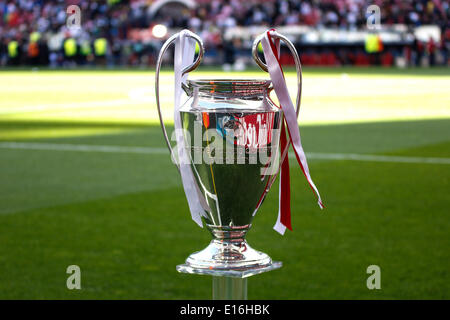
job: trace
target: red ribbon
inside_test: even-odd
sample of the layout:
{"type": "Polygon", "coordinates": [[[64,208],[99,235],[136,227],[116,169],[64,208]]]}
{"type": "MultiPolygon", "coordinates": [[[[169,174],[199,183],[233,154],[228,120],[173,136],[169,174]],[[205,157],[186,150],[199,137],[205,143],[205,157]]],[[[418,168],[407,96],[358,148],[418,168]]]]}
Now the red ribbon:
{"type": "MultiPolygon", "coordinates": [[[[280,205],[279,203],[281,213],[280,218],[280,222],[287,228],[292,231],[291,218],[290,195],[290,183],[289,160],[287,153],[281,165],[280,178],[281,191],[280,192],[280,205]]],[[[281,150],[283,151],[289,147],[287,140],[285,128],[285,120],[283,119],[281,130],[280,142],[281,150]]]]}

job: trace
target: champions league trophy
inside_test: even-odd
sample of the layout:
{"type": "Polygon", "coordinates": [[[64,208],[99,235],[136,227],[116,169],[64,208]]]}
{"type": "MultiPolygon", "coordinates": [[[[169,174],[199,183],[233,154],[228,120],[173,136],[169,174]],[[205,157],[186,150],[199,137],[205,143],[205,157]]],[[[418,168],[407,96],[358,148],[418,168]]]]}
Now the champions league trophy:
{"type": "MultiPolygon", "coordinates": [[[[187,80],[187,73],[197,68],[201,61],[204,51],[202,41],[198,36],[187,30],[183,30],[166,41],[162,47],[156,64],[156,100],[163,133],[173,159],[179,169],[193,219],[200,225],[206,226],[213,238],[205,249],[191,254],[184,263],[176,268],[178,272],[209,275],[213,275],[213,299],[247,299],[247,277],[280,268],[283,263],[274,261],[266,254],[251,248],[245,239],[257,211],[275,180],[280,170],[280,165],[285,159],[290,142],[289,137],[284,149],[280,148],[280,130],[285,130],[283,125],[284,111],[272,102],[269,95],[273,88],[271,80],[187,80]],[[159,75],[163,56],[171,43],[175,43],[175,123],[176,147],[172,148],[162,117],[159,95],[159,75]],[[181,89],[188,95],[188,101],[181,103],[181,89]],[[197,58],[193,62],[195,43],[197,43],[197,58]]],[[[297,70],[298,92],[295,119],[296,123],[300,105],[301,93],[301,67],[299,57],[293,44],[285,37],[273,31],[272,36],[285,42],[293,55],[297,70]]],[[[264,35],[260,35],[253,44],[253,56],[257,63],[263,70],[268,71],[267,65],[260,60],[257,48],[264,35]]]]}

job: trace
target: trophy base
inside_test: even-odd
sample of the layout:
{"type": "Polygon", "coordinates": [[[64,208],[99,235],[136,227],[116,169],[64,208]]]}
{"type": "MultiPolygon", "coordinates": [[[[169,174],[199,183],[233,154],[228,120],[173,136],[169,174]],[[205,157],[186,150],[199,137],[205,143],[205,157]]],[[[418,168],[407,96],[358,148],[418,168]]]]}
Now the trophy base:
{"type": "Polygon", "coordinates": [[[216,276],[223,276],[243,278],[280,268],[283,264],[280,262],[273,262],[271,258],[265,253],[252,249],[245,240],[237,242],[214,239],[204,250],[191,254],[187,259],[185,264],[177,266],[177,271],[184,273],[206,274],[216,276]]]}

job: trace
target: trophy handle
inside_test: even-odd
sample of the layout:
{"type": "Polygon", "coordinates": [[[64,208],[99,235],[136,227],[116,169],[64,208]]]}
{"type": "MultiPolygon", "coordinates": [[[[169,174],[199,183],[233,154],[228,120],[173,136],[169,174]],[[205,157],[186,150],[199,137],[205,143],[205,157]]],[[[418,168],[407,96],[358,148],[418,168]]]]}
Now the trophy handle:
{"type": "MultiPolygon", "coordinates": [[[[184,32],[186,36],[192,38],[197,42],[199,46],[199,50],[197,58],[193,63],[182,70],[182,75],[183,75],[196,69],[200,64],[204,54],[204,50],[203,43],[200,37],[192,32],[188,30],[184,30],[171,36],[163,45],[158,56],[155,73],[155,91],[156,101],[160,123],[166,143],[172,156],[173,154],[173,150],[170,143],[165,125],[163,119],[160,105],[159,84],[159,78],[161,67],[163,57],[168,48],[177,38],[181,32],[184,32]]],[[[176,164],[176,165],[178,169],[178,164],[176,164]]]]}
{"type": "MultiPolygon", "coordinates": [[[[301,62],[297,51],[295,47],[291,41],[286,37],[275,31],[270,34],[274,37],[284,41],[294,58],[296,68],[298,87],[296,103],[296,113],[298,119],[300,108],[301,103],[302,87],[302,71],[301,62]]],[[[262,62],[258,54],[258,46],[261,41],[265,35],[265,32],[256,38],[253,43],[252,50],[252,55],[255,61],[258,65],[263,71],[268,72],[268,69],[266,64],[262,62]]],[[[288,152],[290,142],[290,138],[291,137],[287,136],[287,145],[281,156],[281,163],[282,163],[288,152]]]]}

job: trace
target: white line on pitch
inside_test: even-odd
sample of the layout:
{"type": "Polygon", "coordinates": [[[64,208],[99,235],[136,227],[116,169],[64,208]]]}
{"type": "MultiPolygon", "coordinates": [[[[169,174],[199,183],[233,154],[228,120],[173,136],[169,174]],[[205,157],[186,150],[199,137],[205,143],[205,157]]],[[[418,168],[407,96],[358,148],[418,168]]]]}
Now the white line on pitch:
{"type": "MultiPolygon", "coordinates": [[[[168,155],[169,151],[165,148],[143,147],[133,146],[95,145],[69,144],[39,143],[19,142],[0,142],[0,148],[9,149],[38,150],[61,151],[95,152],[112,153],[124,153],[147,154],[159,154],[168,155]]],[[[408,163],[433,164],[450,164],[450,158],[422,157],[417,157],[378,155],[365,154],[343,153],[314,153],[307,153],[308,159],[333,160],[347,160],[358,161],[381,162],[408,163]]],[[[295,156],[290,155],[290,158],[295,156]]]]}
{"type": "Polygon", "coordinates": [[[13,149],[38,150],[63,151],[93,152],[116,153],[127,153],[150,154],[167,154],[169,153],[167,148],[160,148],[138,147],[106,145],[92,145],[70,144],[35,143],[8,142],[0,143],[0,148],[13,149]]]}
{"type": "Polygon", "coordinates": [[[424,157],[395,156],[376,155],[366,154],[340,153],[307,153],[308,158],[312,159],[335,160],[347,160],[362,161],[385,162],[412,163],[418,163],[441,164],[450,164],[450,158],[424,157]]]}

